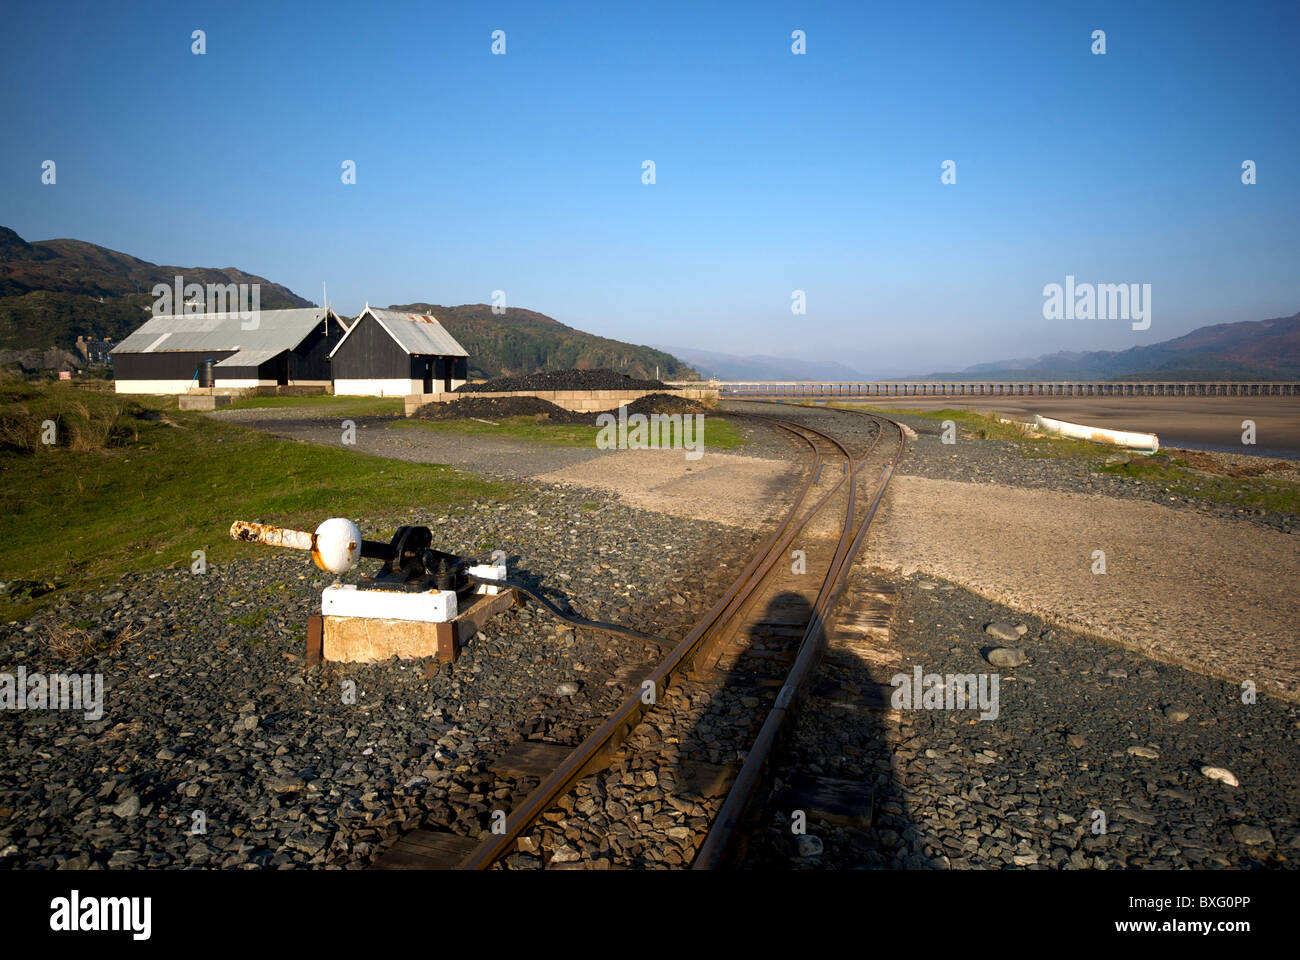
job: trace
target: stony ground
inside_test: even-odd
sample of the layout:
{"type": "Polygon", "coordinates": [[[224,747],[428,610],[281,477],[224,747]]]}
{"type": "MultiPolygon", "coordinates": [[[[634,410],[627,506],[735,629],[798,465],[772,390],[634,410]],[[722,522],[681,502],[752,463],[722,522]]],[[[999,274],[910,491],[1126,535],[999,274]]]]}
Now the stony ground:
{"type": "MultiPolygon", "coordinates": [[[[619,689],[604,682],[627,662],[648,662],[655,646],[564,626],[532,604],[492,620],[453,668],[423,661],[324,666],[303,673],[304,624],[328,581],[300,554],[248,547],[248,558],[197,574],[177,570],[127,579],[0,634],[0,671],[102,673],[105,713],[95,722],[68,711],[4,711],[0,721],[0,867],[204,866],[213,867],[364,866],[403,831],[430,822],[473,836],[486,824],[489,807],[476,789],[492,757],[525,736],[573,743],[617,701],[619,689]],[[54,624],[79,625],[95,639],[126,641],[115,653],[58,655],[50,646],[54,624]],[[206,833],[191,833],[197,811],[206,821],[206,833]],[[355,683],[355,703],[344,702],[355,683]]],[[[586,617],[624,622],[656,635],[679,637],[723,588],[730,575],[718,556],[747,556],[756,545],[747,531],[630,510],[610,498],[539,486],[526,505],[483,505],[460,516],[432,519],[440,547],[474,556],[504,548],[514,575],[557,592],[586,617]]],[[[363,520],[363,528],[387,531],[415,517],[363,520]]]]}
{"type": "Polygon", "coordinates": [[[901,867],[947,869],[1000,867],[1117,868],[1296,867],[1300,858],[1300,709],[1267,696],[1247,697],[1242,687],[1148,659],[1025,616],[943,581],[917,576],[902,580],[892,641],[898,660],[884,667],[863,663],[857,673],[883,684],[919,665],[926,674],[1000,674],[998,717],[981,721],[973,710],[846,711],[824,701],[800,712],[796,735],[777,776],[788,786],[811,772],[851,781],[874,795],[875,818],[871,830],[829,825],[811,816],[803,839],[792,832],[790,806],[768,808],[766,828],[752,849],[751,867],[901,867]],[[992,649],[1012,643],[1025,653],[1027,662],[1015,668],[992,667],[986,658],[992,649]],[[1003,642],[985,632],[993,622],[1026,628],[1023,638],[1003,642]],[[1226,768],[1238,781],[1235,787],[1201,773],[1204,766],[1226,768]]]}
{"type": "Polygon", "coordinates": [[[1129,500],[1137,499],[1200,515],[1239,520],[1288,533],[1300,532],[1300,515],[1237,507],[1199,498],[1176,495],[1157,484],[1111,474],[1092,473],[1078,461],[1070,458],[1023,456],[1014,443],[990,440],[978,440],[961,433],[956,444],[946,445],[940,442],[941,422],[926,418],[890,415],[912,427],[918,435],[900,469],[902,475],[980,484],[994,484],[1024,489],[1096,494],[1110,498],[1129,500]]]}
{"type": "MultiPolygon", "coordinates": [[[[532,605],[494,619],[453,668],[423,660],[302,670],[303,625],[328,581],[299,555],[249,548],[248,558],[195,575],[175,570],[127,579],[0,632],[0,670],[99,672],[105,679],[105,716],[92,722],[64,711],[4,711],[0,718],[0,867],[361,867],[371,862],[403,832],[425,825],[474,837],[537,781],[501,779],[493,762],[520,739],[575,745],[622,697],[657,653],[655,646],[564,627],[532,605]],[[55,623],[113,646],[97,654],[57,652],[55,623]]],[[[781,809],[773,810],[754,864],[772,866],[1288,866],[1297,858],[1297,711],[1261,692],[1254,704],[1241,703],[1241,688],[1052,625],[1054,616],[1030,617],[929,575],[906,580],[896,634],[899,656],[937,672],[989,670],[983,624],[1005,618],[1025,625],[1026,664],[1004,670],[999,720],[983,722],[938,711],[847,717],[830,709],[805,713],[795,762],[875,787],[877,819],[869,835],[830,827],[793,846],[781,809]],[[1240,787],[1206,779],[1202,766],[1231,769],[1240,787]],[[1095,809],[1105,817],[1106,833],[1092,833],[1095,809]]],[[[758,530],[632,507],[610,492],[537,483],[527,505],[482,505],[456,516],[362,518],[363,529],[389,531],[400,522],[433,522],[440,547],[472,555],[507,550],[513,574],[569,596],[580,613],[677,639],[717,597],[758,544],[758,530]]],[[[743,732],[771,695],[760,686],[712,688],[684,682],[633,736],[609,772],[586,779],[506,865],[684,866],[722,797],[699,771],[740,762],[747,747],[743,732]],[[661,763],[664,742],[680,764],[661,763]]],[[[903,417],[921,432],[900,477],[1160,502],[1191,526],[1211,515],[1282,538],[1296,521],[1164,500],[1146,485],[1080,474],[1068,460],[1028,460],[1003,443],[940,447],[934,422],[903,417]]],[[[383,418],[360,418],[358,448],[406,459],[471,464],[489,475],[521,477],[563,470],[607,452],[467,438],[382,429],[383,418]]],[[[228,411],[220,415],[317,442],[339,443],[339,425],[295,411],[228,411]]],[[[807,453],[779,434],[742,422],[746,457],[777,462],[791,476],[807,453]]],[[[863,444],[870,433],[865,418],[830,411],[736,405],[815,423],[863,444]]]]}

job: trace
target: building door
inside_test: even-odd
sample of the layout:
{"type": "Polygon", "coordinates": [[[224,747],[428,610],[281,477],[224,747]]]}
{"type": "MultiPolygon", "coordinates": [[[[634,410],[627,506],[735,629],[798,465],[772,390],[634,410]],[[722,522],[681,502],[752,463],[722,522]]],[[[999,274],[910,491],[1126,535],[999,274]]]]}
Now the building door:
{"type": "Polygon", "coordinates": [[[287,353],[278,358],[276,366],[276,380],[278,385],[283,386],[287,385],[289,381],[289,358],[287,353]]]}
{"type": "Polygon", "coordinates": [[[454,361],[449,358],[444,358],[442,362],[444,373],[444,383],[443,390],[449,394],[452,390],[452,365],[454,361]]]}
{"type": "Polygon", "coordinates": [[[433,393],[433,360],[429,359],[424,362],[423,389],[423,393],[428,394],[433,393]]]}

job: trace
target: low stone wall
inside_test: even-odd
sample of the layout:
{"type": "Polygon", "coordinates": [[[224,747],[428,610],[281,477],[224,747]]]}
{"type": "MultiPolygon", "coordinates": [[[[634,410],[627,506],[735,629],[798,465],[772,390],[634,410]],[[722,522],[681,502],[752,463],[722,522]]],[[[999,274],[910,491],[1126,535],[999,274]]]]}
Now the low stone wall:
{"type": "Polygon", "coordinates": [[[715,389],[694,387],[674,390],[650,389],[628,390],[564,391],[463,392],[409,395],[405,399],[405,414],[409,417],[422,406],[433,402],[453,403],[465,398],[491,398],[536,397],[552,403],[564,409],[577,412],[596,412],[612,410],[648,395],[656,393],[666,393],[703,403],[710,406],[716,406],[719,392],[715,389]]]}

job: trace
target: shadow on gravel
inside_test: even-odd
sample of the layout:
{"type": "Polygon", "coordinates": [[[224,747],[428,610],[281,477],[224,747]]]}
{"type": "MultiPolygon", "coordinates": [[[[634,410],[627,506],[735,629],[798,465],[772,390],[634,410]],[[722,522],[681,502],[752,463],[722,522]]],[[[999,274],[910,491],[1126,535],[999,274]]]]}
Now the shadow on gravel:
{"type": "MultiPolygon", "coordinates": [[[[784,721],[781,733],[725,861],[727,866],[748,869],[844,869],[899,866],[892,853],[914,829],[894,768],[890,740],[883,722],[889,703],[889,677],[874,676],[885,668],[875,667],[839,647],[827,652],[784,721]],[[888,828],[872,832],[873,815],[887,811],[888,828]]],[[[811,613],[811,602],[799,592],[785,591],[771,600],[760,622],[751,629],[750,644],[726,674],[726,684],[682,742],[683,759],[727,760],[739,769],[736,750],[748,751],[759,730],[744,719],[759,713],[765,721],[793,661],[782,653],[794,654],[811,613]],[[734,750],[718,749],[734,738],[734,750]]]]}

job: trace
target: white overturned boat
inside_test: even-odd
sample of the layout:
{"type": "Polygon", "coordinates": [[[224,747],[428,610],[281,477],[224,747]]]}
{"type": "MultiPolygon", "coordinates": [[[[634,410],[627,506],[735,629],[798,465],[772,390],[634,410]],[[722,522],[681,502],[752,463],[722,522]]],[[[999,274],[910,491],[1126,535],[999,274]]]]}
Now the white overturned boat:
{"type": "Polygon", "coordinates": [[[1056,420],[1035,415],[1035,424],[1037,429],[1043,432],[1069,438],[1108,444],[1149,454],[1155,454],[1159,448],[1159,441],[1156,434],[1119,431],[1056,420]]]}

